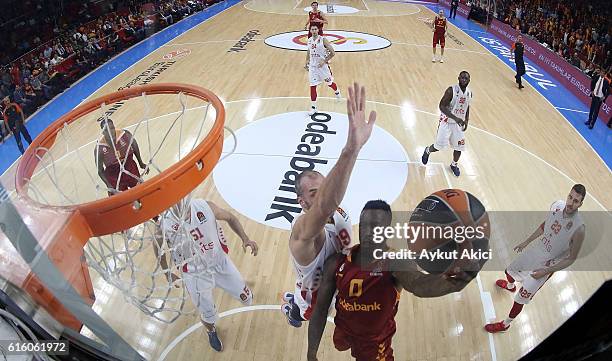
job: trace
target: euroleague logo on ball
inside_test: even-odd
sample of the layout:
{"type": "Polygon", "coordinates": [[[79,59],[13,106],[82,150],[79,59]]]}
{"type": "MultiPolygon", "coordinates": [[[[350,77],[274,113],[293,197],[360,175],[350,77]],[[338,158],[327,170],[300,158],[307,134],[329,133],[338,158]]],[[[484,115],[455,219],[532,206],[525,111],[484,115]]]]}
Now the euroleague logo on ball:
{"type": "MultiPolygon", "coordinates": [[[[213,176],[216,188],[230,206],[247,217],[264,225],[286,230],[290,229],[292,222],[302,211],[295,194],[295,177],[304,170],[315,170],[327,175],[336,162],[346,142],[349,124],[347,115],[333,112],[320,112],[308,117],[306,112],[292,112],[273,115],[250,123],[235,132],[238,142],[234,153],[218,163],[214,170],[213,176]],[[274,136],[274,141],[269,141],[272,134],[281,136],[274,136]]],[[[384,199],[391,203],[398,197],[404,188],[408,175],[407,156],[403,147],[392,134],[375,125],[371,137],[361,151],[352,173],[351,180],[342,203],[341,213],[352,215],[355,223],[365,203],[372,199],[384,199]]],[[[227,154],[235,145],[230,138],[224,142],[223,153],[227,154]]]]}
{"type": "Polygon", "coordinates": [[[170,52],[164,55],[163,58],[165,60],[169,60],[181,58],[191,54],[191,49],[183,48],[185,49],[175,50],[170,52]]]}
{"type": "MultiPolygon", "coordinates": [[[[380,50],[388,47],[392,44],[388,39],[375,35],[365,33],[337,30],[328,30],[324,29],[323,37],[329,40],[336,52],[354,52],[380,50]]],[[[308,32],[304,31],[296,31],[278,34],[266,38],[264,42],[270,46],[290,50],[307,51],[308,32]]]]}

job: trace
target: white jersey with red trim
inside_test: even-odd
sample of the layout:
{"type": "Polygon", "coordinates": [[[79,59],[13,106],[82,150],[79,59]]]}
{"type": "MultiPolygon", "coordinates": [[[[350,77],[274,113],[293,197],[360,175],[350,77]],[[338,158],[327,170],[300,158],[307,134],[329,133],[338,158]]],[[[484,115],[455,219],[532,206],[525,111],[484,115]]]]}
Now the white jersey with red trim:
{"type": "MultiPolygon", "coordinates": [[[[465,121],[465,118],[472,99],[472,93],[468,86],[464,93],[458,84],[452,85],[453,97],[450,104],[451,112],[452,114],[465,121]]],[[[447,122],[451,124],[455,124],[456,122],[445,115],[441,113],[440,118],[440,122],[447,122]]]]}
{"type": "Polygon", "coordinates": [[[547,266],[551,266],[567,256],[570,250],[570,243],[574,234],[584,223],[581,216],[577,211],[571,215],[565,215],[563,212],[567,203],[561,199],[552,204],[544,225],[544,231],[541,237],[536,242],[533,248],[533,252],[534,262],[543,263],[547,266]]]}
{"type": "Polygon", "coordinates": [[[308,38],[307,45],[309,53],[309,65],[312,69],[312,67],[317,67],[323,62],[327,55],[328,51],[324,45],[323,36],[317,36],[315,41],[314,37],[308,38]]]}
{"type": "Polygon", "coordinates": [[[189,204],[189,215],[182,220],[172,209],[166,212],[161,221],[161,228],[168,246],[171,250],[172,257],[175,265],[184,272],[201,272],[206,271],[222,263],[228,252],[227,242],[221,227],[218,223],[212,210],[206,201],[199,199],[192,199],[189,204]]]}
{"type": "MultiPolygon", "coordinates": [[[[311,307],[316,301],[316,294],[321,282],[324,265],[325,261],[331,256],[337,253],[344,252],[348,252],[351,246],[352,232],[352,227],[349,215],[342,208],[338,208],[324,228],[325,234],[325,242],[321,250],[310,264],[304,266],[299,264],[291,253],[290,255],[297,277],[294,301],[300,308],[301,314],[304,319],[309,319],[312,311],[311,307]]],[[[294,219],[293,224],[294,224],[299,216],[294,219]]]]}

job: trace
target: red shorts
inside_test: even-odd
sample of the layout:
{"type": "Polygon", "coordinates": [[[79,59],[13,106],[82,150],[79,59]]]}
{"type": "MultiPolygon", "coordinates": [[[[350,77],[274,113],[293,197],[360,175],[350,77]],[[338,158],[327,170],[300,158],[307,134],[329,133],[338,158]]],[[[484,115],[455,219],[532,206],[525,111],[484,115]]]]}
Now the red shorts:
{"type": "Polygon", "coordinates": [[[333,338],[335,348],[340,351],[351,350],[351,356],[355,358],[358,361],[372,361],[377,360],[392,361],[394,360],[393,351],[391,345],[394,332],[389,334],[384,340],[373,340],[369,341],[359,338],[359,339],[351,336],[346,333],[340,328],[336,326],[334,331],[333,338]]]}
{"type": "Polygon", "coordinates": [[[130,188],[134,187],[138,184],[140,176],[139,169],[136,163],[132,157],[126,161],[124,166],[125,168],[124,172],[120,175],[121,171],[119,163],[113,164],[105,168],[104,173],[106,178],[113,188],[119,191],[124,191],[130,188]]]}
{"type": "Polygon", "coordinates": [[[433,39],[433,47],[437,47],[435,46],[439,43],[442,48],[446,47],[445,46],[445,35],[443,34],[439,34],[434,32],[433,39]]]}

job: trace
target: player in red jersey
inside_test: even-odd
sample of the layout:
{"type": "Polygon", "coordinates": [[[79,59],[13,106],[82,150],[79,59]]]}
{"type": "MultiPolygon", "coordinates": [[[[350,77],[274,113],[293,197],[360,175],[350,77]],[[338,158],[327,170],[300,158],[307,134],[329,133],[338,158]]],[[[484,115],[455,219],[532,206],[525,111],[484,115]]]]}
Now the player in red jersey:
{"type": "Polygon", "coordinates": [[[444,10],[440,9],[438,16],[436,16],[433,22],[433,55],[432,62],[436,63],[436,47],[439,42],[441,49],[440,63],[444,62],[443,58],[445,45],[445,35],[447,28],[447,21],[445,17],[444,10]]]}
{"type": "Polygon", "coordinates": [[[305,30],[308,30],[308,39],[313,35],[309,31],[312,25],[317,25],[319,29],[318,35],[323,36],[323,26],[328,23],[328,21],[321,11],[318,10],[318,2],[314,1],[311,4],[312,10],[308,14],[308,19],[305,25],[305,30]]]}
{"type": "Polygon", "coordinates": [[[460,270],[450,274],[427,274],[419,272],[413,262],[404,260],[392,261],[387,259],[379,260],[374,257],[382,251],[388,250],[384,240],[379,243],[374,241],[375,230],[379,227],[389,227],[392,217],[390,206],[385,201],[377,200],[367,202],[361,213],[359,229],[360,243],[352,248],[349,254],[336,254],[326,261],[316,304],[310,320],[308,335],[308,361],[315,361],[320,342],[325,327],[328,310],[337,289],[335,308],[336,312],[333,340],[336,350],[342,351],[351,350],[351,355],[358,361],[393,360],[392,338],[396,330],[395,318],[398,308],[401,289],[412,293],[418,297],[436,297],[460,291],[475,277],[476,272],[468,274],[460,270]]]}
{"type": "Polygon", "coordinates": [[[97,143],[95,149],[95,156],[98,172],[98,174],[107,187],[109,196],[136,186],[141,180],[141,175],[133,156],[138,160],[138,165],[146,172],[143,174],[149,173],[146,164],[142,160],[137,141],[128,130],[116,130],[112,119],[105,119],[100,122],[102,130],[102,137],[97,143]]]}

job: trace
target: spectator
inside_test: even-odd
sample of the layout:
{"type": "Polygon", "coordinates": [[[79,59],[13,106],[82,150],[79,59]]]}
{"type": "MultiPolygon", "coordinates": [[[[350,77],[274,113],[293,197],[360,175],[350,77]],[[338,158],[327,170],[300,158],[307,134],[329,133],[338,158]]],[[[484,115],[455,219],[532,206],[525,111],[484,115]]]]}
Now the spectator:
{"type": "Polygon", "coordinates": [[[3,100],[3,116],[5,124],[15,137],[16,142],[18,147],[22,154],[25,152],[21,139],[21,135],[23,135],[28,144],[31,144],[32,140],[28,131],[25,126],[25,117],[23,112],[19,105],[15,103],[11,103],[9,97],[5,97],[3,100]]]}

